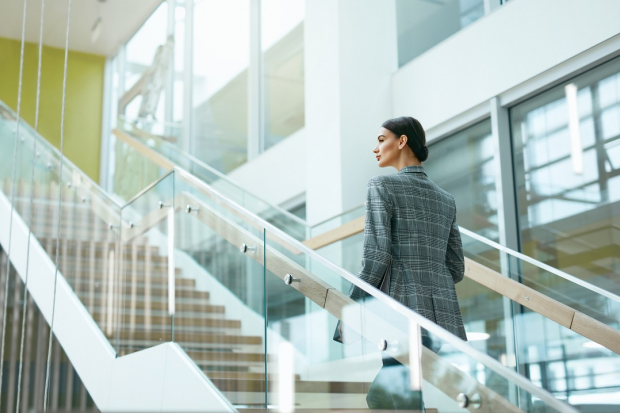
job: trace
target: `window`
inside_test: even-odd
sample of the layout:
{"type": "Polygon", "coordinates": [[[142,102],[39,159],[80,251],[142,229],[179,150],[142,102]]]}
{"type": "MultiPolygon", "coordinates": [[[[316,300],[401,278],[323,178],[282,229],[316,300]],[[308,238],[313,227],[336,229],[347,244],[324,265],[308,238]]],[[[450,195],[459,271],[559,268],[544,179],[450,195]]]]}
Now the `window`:
{"type": "MultiPolygon", "coordinates": [[[[485,0],[397,0],[396,5],[398,44],[398,53],[399,67],[405,64],[485,15],[485,0]]],[[[489,0],[487,8],[494,8],[500,4],[500,0],[489,0]]]]}
{"type": "Polygon", "coordinates": [[[247,161],[248,133],[248,73],[250,50],[250,0],[230,0],[226,1],[198,1],[194,7],[193,90],[194,156],[226,174],[247,161]]]}
{"type": "MultiPolygon", "coordinates": [[[[168,5],[166,1],[159,6],[127,43],[125,50],[125,67],[124,90],[127,91],[133,87],[147,69],[152,66],[159,48],[166,44],[168,5]]],[[[149,105],[148,112],[158,123],[150,130],[155,133],[163,133],[164,108],[165,92],[162,87],[154,106],[149,105]]],[[[145,116],[141,95],[130,101],[123,111],[126,118],[132,120],[145,116]]]]}
{"type": "Polygon", "coordinates": [[[262,0],[261,5],[261,35],[263,59],[264,83],[263,87],[264,95],[263,101],[264,107],[264,150],[268,149],[305,126],[304,88],[304,30],[303,23],[305,15],[305,5],[303,0],[262,0]]]}
{"type": "Polygon", "coordinates": [[[457,221],[459,225],[493,240],[499,240],[497,216],[497,196],[495,184],[494,154],[490,120],[486,120],[461,131],[429,146],[429,159],[424,165],[430,179],[455,197],[457,208],[457,221]]]}
{"type": "Polygon", "coordinates": [[[620,198],[620,59],[616,59],[518,105],[511,109],[511,122],[521,244],[524,253],[611,291],[619,292],[620,259],[617,252],[620,241],[620,214],[618,210],[620,198]]]}

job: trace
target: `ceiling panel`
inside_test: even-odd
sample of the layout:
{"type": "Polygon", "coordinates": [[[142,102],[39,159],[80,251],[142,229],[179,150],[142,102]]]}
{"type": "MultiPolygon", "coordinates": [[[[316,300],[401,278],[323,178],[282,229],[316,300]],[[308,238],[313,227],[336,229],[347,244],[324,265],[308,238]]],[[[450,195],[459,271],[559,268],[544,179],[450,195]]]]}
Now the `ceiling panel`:
{"type": "MultiPolygon", "coordinates": [[[[141,25],[163,0],[72,0],[71,11],[71,23],[69,41],[70,50],[109,56],[113,54],[123,42],[127,40],[141,25]],[[100,16],[102,20],[101,32],[96,42],[91,42],[93,26],[100,16]]],[[[43,39],[44,44],[51,47],[64,48],[66,35],[68,0],[45,0],[45,9],[43,39]]],[[[24,0],[0,0],[0,37],[16,39],[21,39],[24,0]]],[[[26,41],[35,43],[39,40],[42,0],[28,0],[26,15],[26,41]]]]}

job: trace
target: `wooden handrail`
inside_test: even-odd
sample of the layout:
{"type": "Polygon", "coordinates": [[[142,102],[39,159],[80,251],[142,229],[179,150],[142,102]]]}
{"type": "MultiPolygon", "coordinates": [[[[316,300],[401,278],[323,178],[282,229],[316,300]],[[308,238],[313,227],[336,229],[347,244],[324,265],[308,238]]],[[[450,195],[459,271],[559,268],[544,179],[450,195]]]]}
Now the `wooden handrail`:
{"type": "MultiPolygon", "coordinates": [[[[118,139],[130,146],[139,153],[166,171],[170,171],[175,169],[175,164],[162,155],[153,150],[127,134],[126,132],[115,129],[113,132],[118,139]]],[[[201,193],[216,202],[217,202],[237,217],[245,221],[248,225],[253,227],[257,230],[261,231],[262,227],[249,220],[242,214],[224,204],[220,203],[219,199],[213,195],[213,193],[198,186],[195,188],[201,193]]],[[[267,237],[280,243],[282,247],[298,255],[302,253],[293,246],[280,240],[272,234],[268,232],[267,237]]],[[[209,185],[203,182],[207,187],[209,185]]]]}
{"type": "MultiPolygon", "coordinates": [[[[562,325],[620,355],[620,332],[591,317],[586,315],[535,290],[509,278],[470,259],[465,257],[465,276],[474,281],[562,325]]],[[[318,249],[360,233],[364,231],[365,217],[361,217],[303,242],[312,249],[318,249]]]]}
{"type": "Polygon", "coordinates": [[[117,138],[125,143],[163,169],[170,172],[174,167],[174,163],[168,159],[164,156],[152,150],[145,150],[145,145],[136,140],[132,138],[124,132],[114,128],[113,133],[117,138]]]}
{"type": "MultiPolygon", "coordinates": [[[[408,344],[409,336],[381,319],[365,306],[358,303],[305,269],[269,244],[265,248],[263,239],[254,235],[247,230],[232,222],[211,206],[188,192],[182,192],[175,197],[175,205],[193,205],[199,207],[199,213],[189,215],[235,246],[243,244],[255,246],[256,251],[247,255],[283,280],[286,274],[291,274],[300,281],[290,285],[302,294],[337,318],[342,319],[345,307],[350,317],[346,318],[348,327],[372,342],[377,342],[381,339],[388,338],[399,343],[399,347],[406,350],[394,356],[405,365],[409,364],[408,344]]],[[[422,357],[422,368],[425,379],[453,399],[460,393],[481,395],[483,402],[481,408],[475,411],[492,413],[499,411],[517,413],[522,411],[500,395],[480,383],[428,349],[423,348],[422,357]]],[[[122,241],[128,242],[167,219],[167,214],[156,209],[135,223],[133,228],[126,229],[122,241]]]]}
{"type": "MultiPolygon", "coordinates": [[[[478,283],[570,329],[620,355],[620,332],[533,289],[504,276],[466,257],[466,269],[465,276],[478,283]]],[[[365,217],[360,217],[325,233],[302,242],[308,247],[316,250],[364,231],[365,217]]],[[[161,155],[151,150],[127,135],[123,132],[115,130],[115,135],[164,169],[174,169],[174,164],[161,155]]],[[[308,291],[299,291],[328,310],[327,291],[331,291],[331,287],[327,287],[324,298],[315,297],[316,289],[312,288],[308,291]]],[[[213,196],[207,191],[201,191],[208,196],[213,196]]],[[[193,202],[204,204],[196,198],[193,202]]],[[[279,242],[286,247],[287,243],[279,242]]],[[[295,249],[294,253],[300,253],[295,249]]]]}
{"type": "Polygon", "coordinates": [[[362,216],[327,232],[304,241],[303,243],[310,248],[316,250],[341,240],[360,233],[364,232],[365,217],[362,216]]]}
{"type": "MultiPolygon", "coordinates": [[[[340,291],[334,288],[268,244],[265,249],[263,240],[231,222],[210,206],[188,193],[184,193],[184,202],[200,206],[200,213],[191,215],[217,233],[233,245],[237,246],[243,244],[256,246],[256,251],[249,256],[281,279],[287,274],[292,274],[299,282],[291,283],[292,287],[337,318],[342,320],[345,307],[347,314],[355,314],[354,320],[347,320],[347,326],[371,342],[377,342],[386,337],[399,343],[399,348],[406,349],[394,357],[405,365],[409,364],[408,344],[409,336],[380,318],[366,306],[359,304],[340,291]]],[[[426,380],[453,399],[460,393],[479,394],[483,400],[482,405],[476,412],[521,412],[521,410],[497,393],[482,384],[430,350],[423,348],[422,355],[422,369],[426,380]]]]}

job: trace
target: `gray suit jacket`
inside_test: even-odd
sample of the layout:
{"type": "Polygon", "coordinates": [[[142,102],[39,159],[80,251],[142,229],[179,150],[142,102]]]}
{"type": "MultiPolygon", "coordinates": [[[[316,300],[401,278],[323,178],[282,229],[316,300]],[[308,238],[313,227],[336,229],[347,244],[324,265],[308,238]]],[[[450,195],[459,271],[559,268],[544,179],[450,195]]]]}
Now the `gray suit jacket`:
{"type": "MultiPolygon", "coordinates": [[[[466,336],[454,286],[464,278],[464,261],[461,238],[456,221],[456,208],[453,196],[440,188],[428,178],[422,166],[409,166],[394,175],[377,176],[371,179],[368,184],[362,265],[359,278],[378,288],[391,262],[391,275],[390,296],[406,306],[464,340],[466,336]]],[[[351,297],[360,298],[365,295],[359,288],[353,288],[351,297]]]]}

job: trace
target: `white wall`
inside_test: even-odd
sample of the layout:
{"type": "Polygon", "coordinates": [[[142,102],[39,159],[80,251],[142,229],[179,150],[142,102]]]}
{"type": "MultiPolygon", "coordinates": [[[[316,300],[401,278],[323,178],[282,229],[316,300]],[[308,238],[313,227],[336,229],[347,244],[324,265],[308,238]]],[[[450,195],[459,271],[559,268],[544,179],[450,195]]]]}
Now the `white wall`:
{"type": "Polygon", "coordinates": [[[620,1],[614,0],[587,1],[583,0],[513,0],[443,42],[401,68],[392,78],[394,116],[410,115],[419,119],[426,129],[435,127],[443,122],[548,70],[620,33],[620,1]]]}
{"type": "Polygon", "coordinates": [[[254,159],[231,172],[228,177],[234,181],[247,191],[272,204],[278,205],[304,193],[306,189],[306,162],[305,147],[306,133],[305,129],[301,129],[254,159]]]}
{"type": "Polygon", "coordinates": [[[308,221],[312,224],[340,213],[363,202],[366,195],[366,183],[370,177],[382,173],[377,166],[372,150],[376,144],[376,134],[382,122],[391,117],[390,76],[397,68],[395,1],[391,0],[380,1],[372,0],[314,0],[306,2],[305,46],[306,134],[307,211],[308,221]]]}
{"type": "Polygon", "coordinates": [[[489,100],[535,79],[540,79],[578,55],[587,53],[620,33],[620,0],[513,0],[454,35],[401,68],[396,68],[397,56],[395,5],[394,0],[313,0],[306,2],[305,45],[306,126],[302,135],[290,138],[232,173],[231,177],[250,191],[272,203],[280,203],[306,191],[308,223],[313,224],[364,202],[366,182],[370,177],[396,171],[379,169],[371,152],[375,144],[376,132],[383,121],[392,117],[410,115],[419,119],[432,136],[449,125],[448,120],[469,111],[473,120],[483,112],[488,113],[489,100]]]}

